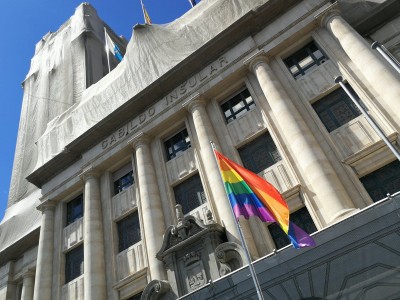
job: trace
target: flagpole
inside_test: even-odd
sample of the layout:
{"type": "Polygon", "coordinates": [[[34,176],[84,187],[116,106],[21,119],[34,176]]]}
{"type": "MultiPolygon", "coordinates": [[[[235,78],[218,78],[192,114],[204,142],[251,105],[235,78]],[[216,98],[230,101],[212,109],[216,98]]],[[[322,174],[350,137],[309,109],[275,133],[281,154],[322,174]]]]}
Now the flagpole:
{"type": "Polygon", "coordinates": [[[343,77],[338,75],[335,79],[335,83],[339,83],[341,87],[346,93],[352,101],[361,112],[367,120],[367,121],[391,151],[400,162],[400,151],[393,145],[392,144],[386,136],[382,129],[379,126],[372,118],[364,108],[359,102],[352,94],[343,82],[343,77]]]}
{"type": "Polygon", "coordinates": [[[146,17],[145,15],[143,2],[144,1],[140,0],[142,8],[143,17],[144,17],[145,24],[147,24],[146,17]]]}
{"type": "Polygon", "coordinates": [[[387,49],[382,45],[378,42],[376,40],[373,44],[372,42],[371,48],[377,50],[383,57],[386,61],[390,63],[393,68],[399,73],[400,73],[400,65],[399,63],[387,49]]]}
{"type": "MultiPolygon", "coordinates": [[[[235,214],[234,213],[233,208],[228,197],[228,196],[227,197],[227,199],[229,203],[230,209],[232,215],[235,220],[235,222],[243,248],[244,249],[247,261],[253,281],[256,289],[259,300],[264,300],[264,299],[257,275],[254,268],[246,242],[239,222],[236,218],[235,214]]],[[[210,141],[211,146],[213,151],[214,157],[217,164],[218,166],[218,161],[216,156],[215,154],[215,150],[216,150],[214,142],[210,141]]],[[[226,188],[224,183],[224,187],[227,195],[229,194],[226,188]]],[[[221,171],[220,172],[219,170],[222,181],[223,181],[221,171]]],[[[218,169],[220,170],[219,166],[218,169]]]]}
{"type": "Polygon", "coordinates": [[[109,73],[110,73],[110,68],[109,53],[109,48],[107,38],[106,28],[104,27],[105,40],[106,44],[106,48],[107,58],[109,73]]]}

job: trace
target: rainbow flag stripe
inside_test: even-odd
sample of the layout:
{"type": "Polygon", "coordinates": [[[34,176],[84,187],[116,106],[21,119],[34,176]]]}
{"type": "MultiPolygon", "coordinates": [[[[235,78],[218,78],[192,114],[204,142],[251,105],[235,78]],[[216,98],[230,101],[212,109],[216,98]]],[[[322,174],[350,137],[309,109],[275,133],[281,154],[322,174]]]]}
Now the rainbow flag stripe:
{"type": "Polygon", "coordinates": [[[238,220],[241,215],[247,219],[252,216],[257,216],[262,222],[277,222],[279,225],[289,237],[294,247],[298,248],[315,245],[314,240],[305,232],[293,223],[289,221],[289,211],[287,203],[277,189],[272,185],[256,174],[246,169],[227,158],[217,151],[214,150],[219,166],[222,178],[224,182],[226,191],[235,215],[238,220]]]}

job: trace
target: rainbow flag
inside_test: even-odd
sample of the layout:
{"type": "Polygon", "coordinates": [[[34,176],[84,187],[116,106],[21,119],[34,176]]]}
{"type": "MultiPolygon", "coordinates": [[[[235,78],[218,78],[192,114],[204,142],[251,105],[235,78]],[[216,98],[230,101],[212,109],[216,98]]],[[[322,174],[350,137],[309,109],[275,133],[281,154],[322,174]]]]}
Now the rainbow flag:
{"type": "Polygon", "coordinates": [[[314,240],[305,232],[293,223],[289,221],[289,211],[287,203],[277,189],[272,185],[256,174],[246,169],[230,160],[214,149],[219,166],[221,175],[224,182],[227,194],[235,215],[238,220],[241,215],[247,219],[252,216],[256,216],[264,222],[277,222],[291,240],[293,246],[296,248],[311,246],[315,246],[314,240]]]}

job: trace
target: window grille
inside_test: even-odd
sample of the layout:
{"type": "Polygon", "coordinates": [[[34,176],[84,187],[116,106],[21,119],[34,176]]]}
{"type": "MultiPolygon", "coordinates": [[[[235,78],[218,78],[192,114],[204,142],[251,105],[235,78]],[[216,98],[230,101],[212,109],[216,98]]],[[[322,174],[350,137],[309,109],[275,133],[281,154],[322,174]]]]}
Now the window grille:
{"type": "Polygon", "coordinates": [[[169,139],[164,142],[165,148],[166,150],[167,160],[170,160],[174,158],[178,155],[186,150],[191,147],[191,144],[190,139],[188,135],[187,129],[184,129],[169,139]]]}
{"type": "Polygon", "coordinates": [[[128,188],[133,184],[134,180],[133,175],[133,171],[130,171],[130,172],[126,174],[114,181],[114,193],[115,195],[128,188]]]}
{"type": "MultiPolygon", "coordinates": [[[[317,229],[306,207],[303,207],[295,212],[290,214],[290,220],[307,233],[310,234],[318,230],[317,229]]],[[[278,249],[282,248],[291,243],[288,237],[284,231],[280,227],[277,223],[271,223],[268,227],[270,233],[275,244],[278,249]]]]}
{"type": "Polygon", "coordinates": [[[365,188],[374,202],[378,201],[387,197],[387,194],[393,194],[400,191],[400,162],[397,160],[361,178],[360,179],[365,188]]]}
{"type": "Polygon", "coordinates": [[[253,140],[244,146],[238,149],[239,154],[242,160],[244,167],[250,170],[255,173],[259,173],[273,165],[282,159],[278,150],[270,134],[266,133],[253,140]]]}
{"type": "Polygon", "coordinates": [[[297,79],[302,76],[314,69],[329,59],[318,46],[314,41],[312,41],[304,47],[295,53],[284,60],[284,62],[292,74],[295,79],[297,79]]]}
{"type": "Polygon", "coordinates": [[[118,247],[120,252],[126,249],[135,244],[141,240],[140,225],[139,221],[138,212],[136,211],[123,219],[117,222],[117,226],[119,242],[119,246],[118,247]]]}
{"type": "MultiPolygon", "coordinates": [[[[343,89],[338,89],[313,104],[313,107],[322,122],[328,131],[328,133],[338,128],[352,120],[362,114],[357,107],[352,101],[343,89]]],[[[346,85],[350,90],[354,96],[358,97],[349,85],[346,85]]]]}
{"type": "Polygon", "coordinates": [[[67,203],[67,215],[66,226],[67,226],[71,224],[80,218],[83,217],[83,196],[82,194],[78,196],[78,197],[67,203]]]}
{"type": "Polygon", "coordinates": [[[128,300],[140,300],[142,295],[142,291],[141,293],[135,295],[127,299],[128,300]]]}
{"type": "Polygon", "coordinates": [[[205,195],[203,187],[201,182],[200,175],[196,174],[175,187],[174,186],[174,191],[176,203],[181,205],[183,213],[186,214],[198,207],[207,201],[205,195]]]}
{"type": "Polygon", "coordinates": [[[81,245],[66,253],[66,257],[65,278],[65,282],[67,283],[73,280],[83,274],[84,270],[83,271],[84,261],[84,254],[83,245],[81,245]]]}
{"type": "Polygon", "coordinates": [[[245,114],[246,112],[251,110],[254,106],[255,108],[255,103],[248,90],[249,89],[245,89],[245,90],[241,92],[229,100],[225,102],[221,105],[221,108],[224,114],[226,122],[229,123],[241,116],[245,114]]]}

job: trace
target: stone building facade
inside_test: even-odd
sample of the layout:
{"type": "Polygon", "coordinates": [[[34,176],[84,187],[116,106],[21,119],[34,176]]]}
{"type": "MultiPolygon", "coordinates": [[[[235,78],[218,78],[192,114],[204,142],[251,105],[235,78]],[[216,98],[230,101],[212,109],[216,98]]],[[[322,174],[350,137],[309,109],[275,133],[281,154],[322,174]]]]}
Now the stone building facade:
{"type": "Polygon", "coordinates": [[[252,218],[240,222],[265,299],[394,299],[400,297],[399,264],[400,163],[333,78],[340,75],[396,147],[399,143],[400,115],[398,111],[400,95],[400,76],[370,45],[374,40],[383,44],[395,60],[400,60],[400,4],[395,0],[377,1],[277,0],[203,0],[181,18],[167,25],[136,25],[129,43],[112,32],[87,2],[80,5],[72,18],[56,32],[47,34],[37,46],[30,70],[24,82],[24,98],[8,208],[0,226],[0,299],[256,299],[257,295],[249,275],[243,250],[210,143],[214,141],[219,151],[272,183],[288,201],[292,220],[315,238],[317,247],[299,250],[291,249],[285,236],[275,224],[266,224],[252,218]],[[104,25],[126,55],[121,63],[111,60],[112,69],[109,73],[104,47],[104,25]],[[42,98],[63,99],[59,104],[37,101],[42,98]]]}

